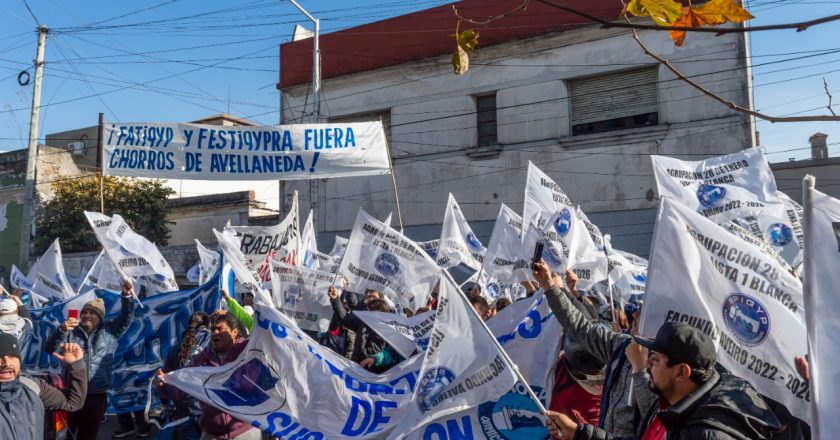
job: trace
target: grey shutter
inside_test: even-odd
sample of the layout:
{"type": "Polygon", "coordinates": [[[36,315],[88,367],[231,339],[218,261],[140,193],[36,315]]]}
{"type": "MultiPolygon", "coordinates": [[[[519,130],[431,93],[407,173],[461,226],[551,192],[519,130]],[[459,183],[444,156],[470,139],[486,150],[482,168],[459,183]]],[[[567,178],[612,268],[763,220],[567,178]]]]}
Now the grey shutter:
{"type": "Polygon", "coordinates": [[[353,114],[342,116],[331,117],[328,119],[330,123],[337,122],[363,122],[378,121],[381,119],[386,136],[386,137],[390,142],[391,136],[391,113],[390,109],[379,111],[353,114]]]}
{"type": "Polygon", "coordinates": [[[611,73],[569,80],[569,93],[571,97],[571,126],[637,115],[658,112],[657,73],[657,67],[650,67],[641,69],[611,73]]]}

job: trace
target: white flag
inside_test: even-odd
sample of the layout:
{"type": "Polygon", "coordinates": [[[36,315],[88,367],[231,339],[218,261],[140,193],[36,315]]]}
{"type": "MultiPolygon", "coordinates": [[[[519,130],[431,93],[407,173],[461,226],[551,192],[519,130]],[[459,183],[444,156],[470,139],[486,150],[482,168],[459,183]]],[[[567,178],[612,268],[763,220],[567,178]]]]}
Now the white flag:
{"type": "Polygon", "coordinates": [[[744,241],[734,240],[727,231],[689,208],[666,197],[661,201],[654,233],[640,332],[644,336],[653,337],[661,325],[669,321],[689,323],[712,337],[717,349],[717,362],[752,384],[758,392],[783,404],[795,416],[806,421],[810,420],[807,396],[788,387],[797,375],[793,357],[806,353],[806,337],[801,283],[758,248],[744,241]]]}
{"type": "Polygon", "coordinates": [[[354,292],[363,292],[367,289],[373,289],[383,293],[393,301],[397,310],[401,311],[406,308],[414,310],[425,305],[427,297],[432,290],[439,277],[439,269],[423,250],[413,241],[359,209],[339,272],[340,276],[345,276],[351,281],[347,289],[354,292]]]}
{"type": "Polygon", "coordinates": [[[535,165],[529,161],[524,199],[522,221],[524,229],[533,222],[540,230],[545,226],[552,215],[564,209],[574,210],[572,201],[552,179],[535,165]]]}
{"type": "Polygon", "coordinates": [[[60,301],[74,297],[75,293],[66,277],[62,259],[62,255],[59,242],[57,238],[40,258],[36,262],[30,269],[26,279],[32,280],[34,285],[33,289],[43,296],[60,301]]]}
{"type": "MultiPolygon", "coordinates": [[[[814,422],[812,426],[815,439],[828,439],[840,432],[840,421],[836,411],[840,404],[840,394],[837,389],[840,384],[840,321],[836,318],[840,310],[840,216],[840,201],[808,187],[806,182],[804,199],[806,211],[806,235],[804,265],[805,282],[806,322],[810,351],[810,391],[814,422]],[[809,191],[811,202],[809,207],[809,191]]],[[[794,374],[788,380],[788,385],[793,393],[808,395],[809,385],[794,374]]]]}
{"type": "Polygon", "coordinates": [[[504,281],[514,283],[521,281],[533,279],[530,268],[530,259],[523,258],[522,241],[522,218],[505,204],[501,204],[500,210],[490,237],[485,257],[484,270],[491,277],[504,281]]]}
{"type": "Polygon", "coordinates": [[[349,239],[336,235],[333,247],[329,253],[330,256],[336,256],[341,257],[344,253],[349,239]]]}
{"type": "Polygon", "coordinates": [[[323,332],[328,329],[333,312],[327,292],[336,277],[332,274],[297,266],[293,266],[277,261],[272,261],[272,291],[274,303],[279,310],[294,320],[301,329],[323,332]]]}
{"type": "Polygon", "coordinates": [[[418,246],[434,261],[437,261],[439,253],[438,254],[440,240],[439,239],[435,240],[432,240],[420,242],[417,242],[418,246]]]}
{"type": "Polygon", "coordinates": [[[423,351],[427,348],[431,331],[435,322],[436,314],[434,310],[422,313],[409,317],[393,313],[365,311],[358,310],[352,313],[360,319],[398,352],[403,358],[407,359],[413,355],[415,351],[423,351]]]}
{"type": "Polygon", "coordinates": [[[480,268],[487,250],[477,238],[468,224],[460,208],[452,194],[450,192],[447,204],[443,222],[438,252],[438,263],[442,268],[447,268],[462,264],[477,272],[480,268]]]}
{"type": "MultiPolygon", "coordinates": [[[[768,252],[777,253],[790,267],[798,267],[802,260],[803,238],[803,229],[801,223],[801,217],[802,207],[783,193],[777,193],[784,206],[784,212],[781,217],[768,213],[760,213],[754,216],[749,216],[732,220],[736,224],[755,237],[765,242],[768,252]]],[[[743,230],[735,233],[743,238],[743,230]]]]}
{"type": "Polygon", "coordinates": [[[103,249],[97,257],[81,283],[78,292],[83,293],[96,289],[103,289],[116,292],[120,292],[122,287],[122,280],[120,275],[113,263],[107,256],[103,249]]]}
{"type": "Polygon", "coordinates": [[[311,209],[308,215],[301,235],[300,244],[301,265],[311,269],[320,269],[320,261],[314,257],[314,253],[318,252],[317,243],[314,226],[313,213],[311,209]]]}
{"type": "Polygon", "coordinates": [[[598,250],[603,251],[605,250],[605,243],[604,236],[600,230],[595,224],[590,221],[580,206],[576,206],[575,212],[576,212],[578,218],[583,222],[587,229],[594,244],[598,250]]]}
{"type": "Polygon", "coordinates": [[[406,433],[415,430],[436,419],[477,406],[486,401],[496,399],[508,392],[517,380],[516,375],[505,361],[503,355],[466,298],[445,276],[441,281],[437,315],[412,399],[413,403],[403,428],[406,433]]]}
{"type": "Polygon", "coordinates": [[[195,241],[199,257],[199,262],[200,270],[198,278],[198,284],[200,285],[206,282],[215,274],[218,269],[220,258],[220,254],[217,252],[209,249],[202,245],[199,240],[195,239],[195,241]]]}
{"type": "Polygon", "coordinates": [[[173,271],[155,245],[132,230],[119,214],[109,217],[99,213],[86,211],[85,214],[97,238],[103,246],[106,255],[111,259],[122,277],[134,277],[139,284],[144,284],[154,294],[178,290],[173,271]],[[145,277],[145,282],[140,278],[145,277]]]}
{"type": "Polygon", "coordinates": [[[287,215],[277,226],[233,226],[229,229],[235,231],[240,243],[240,252],[244,255],[249,266],[253,266],[259,275],[259,279],[265,283],[270,283],[271,259],[294,265],[299,265],[300,237],[298,210],[298,194],[295,190],[292,204],[287,215]]]}
{"type": "Polygon", "coordinates": [[[12,288],[32,292],[34,287],[33,283],[31,282],[13,263],[9,280],[12,288]]]}
{"type": "Polygon", "coordinates": [[[312,251],[311,258],[317,262],[317,266],[320,271],[334,274],[338,273],[338,270],[341,264],[343,254],[338,256],[333,256],[316,251],[312,251]]]}
{"type": "Polygon", "coordinates": [[[545,243],[542,257],[553,271],[562,274],[568,269],[573,271],[579,278],[578,289],[586,290],[607,277],[607,259],[605,254],[596,248],[584,223],[576,214],[574,208],[563,207],[552,216],[544,214],[538,214],[543,218],[549,218],[542,228],[536,229],[533,223],[524,236],[522,244],[523,258],[533,258],[533,250],[539,240],[545,243]]]}
{"type": "MultiPolygon", "coordinates": [[[[240,250],[240,244],[236,235],[232,230],[226,228],[223,232],[219,232],[213,229],[214,235],[216,236],[218,244],[224,258],[225,266],[229,266],[239,283],[249,291],[254,294],[255,298],[260,300],[266,304],[272,304],[269,293],[264,290],[256,272],[248,263],[245,257],[240,250]]],[[[230,271],[223,269],[223,279],[221,285],[230,290],[231,283],[228,275],[230,271]]],[[[234,293],[229,290],[228,294],[234,293]]]]}
{"type": "Polygon", "coordinates": [[[760,150],[751,148],[739,152],[699,161],[685,161],[663,156],[651,156],[655,176],[660,196],[669,196],[689,207],[702,215],[719,223],[736,218],[762,214],[780,217],[784,216],[784,206],[778,196],[774,177],[768,163],[760,150]]]}

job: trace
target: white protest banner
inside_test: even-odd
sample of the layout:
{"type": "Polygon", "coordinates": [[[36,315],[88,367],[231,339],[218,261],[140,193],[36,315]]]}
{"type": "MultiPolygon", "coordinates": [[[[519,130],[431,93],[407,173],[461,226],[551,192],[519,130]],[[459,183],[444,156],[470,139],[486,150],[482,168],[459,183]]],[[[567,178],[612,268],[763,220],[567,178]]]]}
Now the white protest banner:
{"type": "Polygon", "coordinates": [[[583,222],[587,229],[594,244],[598,250],[603,251],[605,250],[605,245],[604,236],[600,230],[595,224],[590,221],[580,206],[576,206],[575,211],[577,216],[579,220],[583,222]]]}
{"type": "Polygon", "coordinates": [[[397,365],[380,375],[374,374],[329,349],[321,346],[298,328],[292,319],[267,305],[255,304],[254,323],[248,345],[235,361],[220,367],[183,368],[167,375],[166,382],[202,401],[256,427],[275,437],[320,439],[335,438],[384,438],[395,429],[406,413],[413,391],[422,356],[416,356],[397,365]]]}
{"type": "Polygon", "coordinates": [[[437,262],[438,257],[438,253],[440,240],[436,239],[437,240],[432,240],[420,242],[417,242],[418,245],[432,260],[437,262]]]}
{"type": "Polygon", "coordinates": [[[339,257],[343,256],[345,250],[349,239],[336,235],[333,247],[329,253],[330,256],[335,256],[339,257]]]}
{"type": "MultiPolygon", "coordinates": [[[[784,215],[780,217],[765,213],[732,220],[732,222],[740,226],[754,236],[766,243],[769,252],[778,253],[790,267],[796,267],[800,265],[802,260],[803,238],[803,230],[800,217],[803,208],[783,193],[777,193],[784,206],[784,215]]],[[[735,234],[743,237],[742,230],[735,234]]]]}
{"type": "Polygon", "coordinates": [[[99,213],[85,211],[85,215],[89,222],[97,238],[102,245],[106,254],[122,277],[136,277],[139,284],[144,284],[154,294],[179,290],[174,278],[174,273],[171,268],[155,245],[133,231],[119,214],[109,217],[99,213]],[[145,277],[145,284],[138,278],[145,277]]]}
{"type": "Polygon", "coordinates": [[[728,220],[762,213],[782,218],[784,211],[784,205],[778,197],[775,180],[769,165],[760,150],[751,148],[739,152],[699,161],[684,161],[669,157],[653,155],[651,157],[659,195],[672,197],[704,216],[720,224],[728,220]]]}
{"type": "Polygon", "coordinates": [[[274,303],[279,310],[294,320],[301,329],[323,332],[328,329],[333,312],[327,293],[328,289],[332,286],[335,276],[332,274],[297,266],[293,266],[277,261],[271,261],[272,267],[271,280],[274,303]]]}
{"type": "Polygon", "coordinates": [[[474,407],[486,401],[497,399],[506,393],[517,381],[516,375],[492,339],[492,335],[483,328],[482,318],[477,315],[467,299],[446,276],[441,281],[437,313],[417,382],[408,415],[400,428],[404,433],[416,430],[438,418],[474,407]]]}
{"type": "Polygon", "coordinates": [[[595,285],[595,293],[604,298],[610,298],[621,303],[629,300],[633,295],[644,295],[647,276],[647,261],[639,257],[612,249],[607,234],[604,241],[606,245],[605,250],[608,261],[609,275],[607,279],[603,280],[595,285]]]}
{"type": "MultiPolygon", "coordinates": [[[[720,225],[728,231],[746,242],[752,244],[760,249],[782,267],[789,271],[793,270],[788,262],[760,235],[756,235],[757,230],[752,227],[758,228],[758,222],[752,220],[748,221],[744,219],[737,219],[720,225]]],[[[750,219],[755,219],[755,217],[750,217],[750,219]]]]}
{"type": "Polygon", "coordinates": [[[605,254],[596,248],[583,221],[577,217],[573,208],[562,207],[554,215],[538,214],[542,217],[550,219],[539,230],[532,224],[523,236],[522,246],[523,258],[533,259],[533,251],[538,241],[544,242],[543,258],[553,271],[562,274],[568,269],[573,271],[579,277],[578,289],[586,290],[607,277],[607,259],[605,254]]]}
{"type": "Polygon", "coordinates": [[[13,289],[20,289],[26,291],[32,291],[34,287],[33,283],[13,264],[12,267],[9,281],[13,289]]]}
{"type": "MultiPolygon", "coordinates": [[[[815,439],[830,439],[840,431],[840,420],[837,416],[836,410],[840,404],[838,389],[840,382],[840,349],[840,321],[836,318],[840,310],[840,296],[837,291],[840,284],[840,200],[832,198],[814,189],[814,179],[808,175],[804,180],[803,198],[805,219],[804,280],[806,313],[806,324],[809,344],[810,390],[812,413],[814,417],[812,427],[815,439]]],[[[809,395],[809,384],[794,375],[788,385],[794,392],[809,395]]]]}
{"type": "Polygon", "coordinates": [[[45,352],[43,347],[47,339],[67,320],[70,309],[80,311],[85,304],[97,298],[95,293],[91,291],[52,304],[46,307],[30,309],[33,324],[33,333],[31,343],[22,348],[21,366],[29,373],[39,373],[54,369],[59,365],[57,361],[51,357],[51,353],[45,352]]]}
{"type": "Polygon", "coordinates": [[[81,293],[96,289],[103,289],[117,292],[121,291],[122,281],[119,273],[109,258],[105,254],[104,249],[97,257],[83,280],[80,284],[79,291],[81,293]]]}
{"type": "Polygon", "coordinates": [[[533,222],[540,230],[546,225],[550,217],[563,209],[568,209],[570,213],[574,211],[573,204],[569,198],[553,180],[529,160],[524,199],[522,220],[523,231],[527,230],[527,226],[533,222]]]}
{"type": "Polygon", "coordinates": [[[490,276],[501,280],[515,283],[521,281],[533,279],[530,268],[530,259],[523,258],[522,241],[522,218],[505,204],[501,204],[500,209],[489,240],[485,257],[483,270],[490,276]]]}
{"type": "MultiPolygon", "coordinates": [[[[502,345],[542,404],[547,407],[553,385],[553,367],[557,361],[563,334],[559,323],[552,313],[543,295],[539,293],[530,298],[513,303],[487,322],[488,326],[502,345]]],[[[466,410],[446,416],[426,424],[423,428],[408,435],[409,439],[476,439],[491,440],[548,439],[549,435],[537,405],[529,396],[523,383],[518,382],[502,396],[485,401],[466,410]]]]}
{"type": "Polygon", "coordinates": [[[427,297],[439,279],[439,269],[423,250],[413,241],[359,209],[339,272],[340,276],[345,276],[351,281],[346,289],[355,292],[363,292],[367,289],[374,289],[389,297],[394,302],[396,310],[401,311],[406,308],[414,310],[425,305],[427,297]]]}
{"type": "Polygon", "coordinates": [[[320,261],[313,256],[318,251],[317,246],[317,241],[315,233],[313,216],[313,212],[311,209],[308,215],[301,234],[300,245],[301,265],[311,269],[320,269],[320,261]]]}
{"type": "Polygon", "coordinates": [[[214,274],[217,272],[220,261],[220,254],[217,252],[209,249],[202,245],[199,240],[195,239],[195,241],[199,257],[199,264],[200,270],[198,278],[198,283],[203,284],[214,274]]]}
{"type": "Polygon", "coordinates": [[[483,245],[477,238],[468,224],[462,212],[453,195],[450,192],[447,204],[443,222],[438,252],[438,265],[444,268],[448,268],[461,264],[473,270],[478,271],[482,264],[487,249],[483,245]]]}
{"type": "Polygon", "coordinates": [[[276,260],[292,265],[298,265],[298,261],[300,249],[300,236],[298,212],[298,194],[295,190],[292,204],[287,215],[277,226],[231,226],[231,230],[235,231],[240,243],[240,251],[245,256],[247,264],[257,271],[260,281],[270,283],[271,261],[276,260]]]}
{"type": "Polygon", "coordinates": [[[299,124],[275,126],[225,126],[178,123],[116,123],[105,126],[103,158],[104,174],[111,175],[174,179],[223,180],[298,180],[358,176],[384,175],[391,172],[384,130],[381,121],[371,122],[319,124],[299,124]]]}
{"type": "Polygon", "coordinates": [[[32,280],[34,285],[33,290],[46,297],[58,300],[68,299],[76,295],[66,277],[62,259],[62,255],[58,238],[51,245],[30,269],[26,279],[32,280]]]}
{"type": "Polygon", "coordinates": [[[410,317],[392,313],[357,310],[352,313],[360,319],[398,352],[403,358],[408,359],[417,351],[423,352],[428,345],[430,333],[433,327],[436,316],[435,311],[424,312],[410,317]]]}
{"type": "Polygon", "coordinates": [[[793,415],[808,422],[810,415],[805,394],[791,388],[792,379],[797,376],[793,357],[804,354],[807,348],[801,283],[758,248],[744,241],[734,240],[726,230],[698,214],[692,209],[666,197],[661,200],[655,228],[639,334],[652,338],[664,322],[684,322],[696,327],[711,337],[717,347],[717,362],[752,384],[758,392],[783,404],[793,415]]]}
{"type": "Polygon", "coordinates": [[[333,256],[316,251],[312,251],[311,258],[317,262],[318,270],[334,274],[338,273],[338,270],[341,264],[342,260],[342,256],[333,256]]]}
{"type": "MultiPolygon", "coordinates": [[[[258,279],[258,275],[254,269],[248,262],[240,250],[240,245],[234,231],[226,229],[222,232],[213,229],[214,236],[215,235],[225,263],[222,277],[224,278],[221,284],[225,289],[230,289],[231,281],[229,276],[231,271],[235,274],[235,277],[238,282],[255,296],[255,300],[259,299],[267,304],[272,304],[270,295],[262,288],[262,284],[258,279]]],[[[229,295],[234,292],[228,290],[229,295]]]]}

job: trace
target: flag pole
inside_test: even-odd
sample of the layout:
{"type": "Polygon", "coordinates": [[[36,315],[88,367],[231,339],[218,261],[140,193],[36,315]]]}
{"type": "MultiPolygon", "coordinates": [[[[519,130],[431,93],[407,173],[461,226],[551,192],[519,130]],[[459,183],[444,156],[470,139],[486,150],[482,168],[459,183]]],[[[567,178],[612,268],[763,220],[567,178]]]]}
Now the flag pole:
{"type": "Polygon", "coordinates": [[[398,191],[395,174],[395,170],[391,153],[391,149],[389,140],[387,136],[384,132],[384,124],[380,115],[380,123],[383,127],[383,133],[385,136],[386,149],[388,156],[389,165],[390,169],[390,173],[392,177],[392,182],[395,195],[395,199],[398,217],[400,228],[400,232],[403,233],[404,227],[398,191]]]}
{"type": "MultiPolygon", "coordinates": [[[[810,304],[815,304],[815,293],[813,287],[813,282],[816,278],[816,274],[811,260],[813,259],[813,200],[813,192],[815,188],[815,178],[810,175],[806,175],[803,179],[803,193],[802,197],[803,213],[804,245],[803,265],[803,295],[806,306],[810,304]]],[[[817,402],[812,393],[810,409],[813,422],[811,425],[814,434],[813,438],[818,439],[824,438],[819,430],[820,424],[818,420],[819,416],[819,412],[817,409],[817,402]]],[[[807,345],[809,374],[812,379],[816,377],[814,373],[816,368],[812,347],[809,340],[807,345]]],[[[806,331],[808,326],[806,321],[806,331]]],[[[815,385],[811,382],[811,386],[815,385]]]]}
{"type": "MultiPolygon", "coordinates": [[[[477,318],[485,332],[489,335],[495,346],[499,351],[503,360],[513,372],[517,378],[525,387],[530,398],[536,403],[541,415],[547,415],[547,410],[524,378],[516,365],[510,358],[495,336],[486,324],[484,320],[471,305],[463,292],[459,289],[457,289],[460,298],[467,303],[468,307],[477,318]]],[[[450,283],[454,286],[458,285],[446,270],[441,269],[450,283]]]]}

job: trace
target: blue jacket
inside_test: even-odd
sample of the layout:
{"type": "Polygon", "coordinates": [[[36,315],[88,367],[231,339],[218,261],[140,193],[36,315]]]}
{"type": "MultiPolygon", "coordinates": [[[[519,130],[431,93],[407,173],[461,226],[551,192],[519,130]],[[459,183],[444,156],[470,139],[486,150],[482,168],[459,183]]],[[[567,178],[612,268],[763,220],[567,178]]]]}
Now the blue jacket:
{"type": "Polygon", "coordinates": [[[103,321],[89,336],[80,326],[68,334],[59,327],[45,343],[44,348],[47,353],[57,352],[60,344],[66,342],[78,343],[84,351],[84,359],[88,369],[88,394],[103,393],[107,391],[112,387],[113,377],[113,360],[118,347],[118,339],[129,327],[132,320],[134,308],[134,302],[131,297],[121,296],[121,312],[117,318],[108,322],[103,321]]]}

